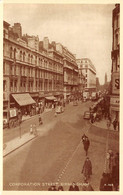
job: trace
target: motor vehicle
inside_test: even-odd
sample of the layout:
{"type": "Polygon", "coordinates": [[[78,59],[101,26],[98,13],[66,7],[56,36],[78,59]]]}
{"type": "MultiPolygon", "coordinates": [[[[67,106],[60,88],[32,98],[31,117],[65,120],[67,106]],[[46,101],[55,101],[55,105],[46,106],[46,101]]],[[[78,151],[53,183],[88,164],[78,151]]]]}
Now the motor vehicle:
{"type": "Polygon", "coordinates": [[[22,116],[20,112],[17,108],[11,108],[8,110],[3,110],[3,128],[13,128],[17,126],[21,123],[22,119],[22,116]]]}
{"type": "Polygon", "coordinates": [[[89,111],[85,111],[83,117],[84,119],[88,119],[89,120],[91,116],[91,113],[89,111]]]}
{"type": "Polygon", "coordinates": [[[55,111],[56,111],[57,114],[63,113],[64,111],[64,110],[63,106],[57,106],[55,111]]]}

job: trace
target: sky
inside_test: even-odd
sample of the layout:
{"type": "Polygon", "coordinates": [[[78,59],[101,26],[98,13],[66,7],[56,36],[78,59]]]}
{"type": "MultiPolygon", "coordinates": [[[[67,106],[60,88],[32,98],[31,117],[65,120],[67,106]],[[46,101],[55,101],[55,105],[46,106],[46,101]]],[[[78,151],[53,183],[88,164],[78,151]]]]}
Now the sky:
{"type": "Polygon", "coordinates": [[[112,11],[116,5],[112,4],[52,4],[9,4],[11,3],[6,4],[4,3],[3,15],[3,19],[11,25],[12,27],[14,23],[21,23],[22,27],[22,33],[32,35],[39,36],[40,41],[42,41],[44,37],[48,37],[50,42],[54,41],[58,43],[59,42],[69,49],[73,54],[76,54],[76,58],[89,58],[92,62],[96,69],[97,73],[97,77],[99,77],[100,84],[104,84],[105,73],[107,73],[108,81],[110,81],[111,73],[111,67],[112,63],[111,59],[112,41],[112,11]]]}

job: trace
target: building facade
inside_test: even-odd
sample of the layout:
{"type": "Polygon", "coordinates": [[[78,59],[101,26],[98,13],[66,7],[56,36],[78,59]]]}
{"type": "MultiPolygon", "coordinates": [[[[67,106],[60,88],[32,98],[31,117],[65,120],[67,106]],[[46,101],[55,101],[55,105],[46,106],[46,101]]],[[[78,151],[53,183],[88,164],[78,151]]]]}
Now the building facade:
{"type": "Polygon", "coordinates": [[[24,36],[24,38],[21,34],[22,30],[19,24],[14,25],[14,30],[8,23],[4,21],[3,25],[4,29],[3,42],[3,110],[9,110],[10,108],[17,107],[21,110],[22,114],[27,113],[27,114],[35,112],[34,109],[34,105],[37,105],[37,110],[42,106],[47,103],[47,106],[49,106],[53,100],[62,99],[63,97],[63,55],[53,49],[48,52],[44,52],[39,50],[39,41],[38,37],[34,37],[24,36]],[[17,25],[17,30],[15,29],[17,25]]]}
{"type": "Polygon", "coordinates": [[[120,4],[116,4],[114,9],[112,13],[112,27],[113,37],[112,50],[111,54],[112,62],[111,79],[111,85],[112,87],[110,101],[110,112],[112,120],[116,119],[115,118],[119,121],[119,113],[120,97],[119,99],[120,93],[120,4]]]}
{"type": "Polygon", "coordinates": [[[59,43],[57,43],[56,46],[56,50],[60,52],[63,55],[64,59],[63,57],[64,73],[64,97],[65,101],[67,101],[71,99],[76,99],[78,96],[78,67],[76,62],[76,58],[74,54],[73,54],[65,47],[63,45],[59,43]]]}
{"type": "Polygon", "coordinates": [[[78,59],[76,60],[79,68],[79,71],[81,71],[85,78],[84,85],[85,85],[84,89],[85,87],[85,91],[89,91],[91,93],[92,91],[96,91],[96,70],[90,59],[86,58],[80,58],[82,59],[78,59]]]}

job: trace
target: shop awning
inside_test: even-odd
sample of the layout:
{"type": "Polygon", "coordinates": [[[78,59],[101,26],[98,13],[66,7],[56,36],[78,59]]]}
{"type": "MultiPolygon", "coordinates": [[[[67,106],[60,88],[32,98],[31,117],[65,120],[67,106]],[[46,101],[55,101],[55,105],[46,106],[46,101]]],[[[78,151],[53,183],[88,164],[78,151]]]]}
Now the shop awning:
{"type": "Polygon", "coordinates": [[[50,97],[45,97],[45,99],[54,101],[58,100],[53,96],[48,96],[50,97]]]}
{"type": "Polygon", "coordinates": [[[12,94],[12,96],[19,105],[22,106],[33,104],[37,103],[32,99],[33,98],[29,95],[31,94],[26,93],[24,94],[12,94]]]}

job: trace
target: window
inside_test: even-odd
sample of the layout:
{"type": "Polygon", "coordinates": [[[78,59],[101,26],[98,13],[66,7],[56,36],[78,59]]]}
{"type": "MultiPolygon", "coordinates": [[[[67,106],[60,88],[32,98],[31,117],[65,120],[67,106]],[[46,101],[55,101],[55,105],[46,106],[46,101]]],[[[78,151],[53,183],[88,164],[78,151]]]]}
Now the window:
{"type": "Polygon", "coordinates": [[[14,87],[16,93],[17,89],[17,81],[15,81],[14,83],[15,89],[14,87]]]}
{"type": "Polygon", "coordinates": [[[11,79],[10,84],[10,91],[13,91],[13,81],[11,79]]]}
{"type": "Polygon", "coordinates": [[[13,58],[12,51],[12,46],[10,49],[10,58],[12,59],[13,58]]]}
{"type": "Polygon", "coordinates": [[[5,93],[6,89],[6,81],[4,79],[3,84],[3,90],[5,93]]]}
{"type": "Polygon", "coordinates": [[[20,61],[22,61],[22,51],[20,51],[20,61]]]}
{"type": "Polygon", "coordinates": [[[28,54],[28,63],[30,63],[30,54],[28,54]]]}
{"type": "Polygon", "coordinates": [[[14,49],[14,59],[16,59],[16,49],[14,49]]]}
{"type": "Polygon", "coordinates": [[[35,63],[37,66],[37,56],[35,56],[35,63]]]}
{"type": "Polygon", "coordinates": [[[14,75],[16,75],[16,64],[14,67],[14,75]]]}
{"type": "Polygon", "coordinates": [[[31,55],[31,65],[33,62],[33,55],[31,55]]]}
{"type": "Polygon", "coordinates": [[[5,74],[5,70],[6,66],[4,61],[3,66],[3,74],[5,74]]]}
{"type": "Polygon", "coordinates": [[[23,52],[23,60],[25,63],[25,52],[23,52]]]}

